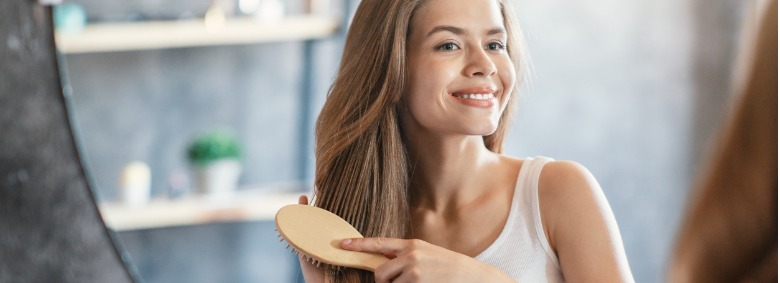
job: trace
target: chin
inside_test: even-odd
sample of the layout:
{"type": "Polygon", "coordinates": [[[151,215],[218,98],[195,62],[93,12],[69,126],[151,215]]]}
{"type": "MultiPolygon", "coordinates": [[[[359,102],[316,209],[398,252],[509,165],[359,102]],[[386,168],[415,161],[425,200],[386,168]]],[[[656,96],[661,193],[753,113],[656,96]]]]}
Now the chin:
{"type": "Polygon", "coordinates": [[[467,130],[468,134],[473,135],[478,135],[483,136],[492,135],[497,130],[498,124],[496,123],[491,123],[489,124],[476,126],[467,130]]]}

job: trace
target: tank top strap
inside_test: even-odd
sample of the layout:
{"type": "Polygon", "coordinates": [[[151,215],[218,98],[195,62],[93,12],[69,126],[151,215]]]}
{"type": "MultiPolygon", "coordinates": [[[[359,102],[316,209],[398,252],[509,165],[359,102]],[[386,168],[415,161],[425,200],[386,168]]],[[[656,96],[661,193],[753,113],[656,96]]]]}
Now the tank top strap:
{"type": "Polygon", "coordinates": [[[526,159],[522,167],[521,172],[522,176],[519,176],[518,185],[516,189],[521,191],[522,195],[514,201],[520,201],[523,205],[525,212],[529,214],[529,218],[533,220],[533,224],[536,236],[538,241],[552,262],[560,269],[558,259],[545,235],[542,222],[539,198],[539,181],[542,170],[545,164],[554,160],[550,158],[541,156],[526,159]]]}
{"type": "Polygon", "coordinates": [[[546,157],[532,157],[524,160],[519,171],[509,214],[503,230],[493,244],[474,258],[491,265],[520,282],[564,282],[558,260],[545,236],[542,224],[538,198],[538,189],[539,179],[544,165],[553,160],[546,157]]]}

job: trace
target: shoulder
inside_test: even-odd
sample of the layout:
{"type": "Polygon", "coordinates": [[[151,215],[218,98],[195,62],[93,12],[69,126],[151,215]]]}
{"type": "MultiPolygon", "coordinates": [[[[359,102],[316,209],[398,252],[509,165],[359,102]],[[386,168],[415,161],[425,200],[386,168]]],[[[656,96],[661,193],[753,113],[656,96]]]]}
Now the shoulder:
{"type": "Polygon", "coordinates": [[[539,180],[539,202],[542,221],[548,241],[558,256],[565,277],[576,279],[573,281],[589,281],[609,278],[608,282],[633,282],[616,221],[606,198],[594,176],[583,165],[569,161],[553,161],[546,164],[542,170],[539,180]]]}
{"type": "Polygon", "coordinates": [[[567,161],[556,161],[545,164],[539,179],[539,207],[545,232],[550,245],[557,254],[565,278],[579,281],[632,282],[633,280],[615,218],[605,196],[596,180],[587,168],[575,162],[567,161]]]}
{"type": "Polygon", "coordinates": [[[548,191],[558,192],[562,190],[565,192],[571,190],[575,191],[581,189],[593,189],[593,187],[598,187],[596,180],[588,169],[579,163],[572,161],[552,161],[545,164],[540,176],[540,191],[543,186],[548,191]]]}
{"type": "Polygon", "coordinates": [[[491,170],[491,179],[502,179],[501,183],[509,187],[513,191],[516,184],[517,178],[521,168],[525,162],[524,161],[526,160],[502,154],[496,154],[496,162],[491,170]]]}
{"type": "Polygon", "coordinates": [[[542,221],[549,240],[553,248],[557,248],[557,242],[566,234],[570,234],[571,231],[577,232],[578,223],[582,224],[590,222],[600,222],[607,218],[611,217],[611,212],[607,215],[603,215],[604,211],[609,209],[608,203],[596,179],[588,169],[579,163],[571,161],[551,161],[546,164],[540,174],[538,187],[540,211],[542,215],[542,221]]]}
{"type": "Polygon", "coordinates": [[[524,159],[519,158],[506,155],[498,154],[496,154],[500,163],[502,167],[506,167],[511,168],[508,170],[513,170],[518,171],[524,162],[524,159]]]}
{"type": "Polygon", "coordinates": [[[539,179],[539,197],[548,199],[546,204],[556,206],[571,205],[594,198],[600,198],[603,194],[599,185],[592,173],[585,167],[577,162],[569,161],[552,161],[545,164],[541,172],[539,179]]]}

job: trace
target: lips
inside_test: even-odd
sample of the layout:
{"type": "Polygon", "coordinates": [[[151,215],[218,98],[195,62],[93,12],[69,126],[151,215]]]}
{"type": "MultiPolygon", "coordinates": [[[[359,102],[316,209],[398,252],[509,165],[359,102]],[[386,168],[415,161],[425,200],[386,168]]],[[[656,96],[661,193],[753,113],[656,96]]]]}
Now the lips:
{"type": "Polygon", "coordinates": [[[497,103],[496,97],[497,89],[496,87],[488,86],[478,86],[461,89],[450,94],[454,97],[456,101],[466,105],[471,106],[482,108],[490,108],[497,103]]]}

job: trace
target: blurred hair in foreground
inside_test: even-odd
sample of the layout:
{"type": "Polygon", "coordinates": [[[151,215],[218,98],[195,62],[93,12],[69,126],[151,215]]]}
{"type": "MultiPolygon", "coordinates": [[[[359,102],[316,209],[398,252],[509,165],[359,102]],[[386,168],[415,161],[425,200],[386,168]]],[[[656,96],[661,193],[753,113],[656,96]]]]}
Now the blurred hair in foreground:
{"type": "Polygon", "coordinates": [[[683,221],[668,279],[672,282],[777,282],[778,180],[777,153],[777,76],[777,1],[773,0],[764,7],[761,20],[750,47],[742,50],[751,52],[745,58],[748,65],[739,86],[736,107],[726,123],[709,164],[702,173],[696,190],[692,192],[690,205],[683,221]]]}

